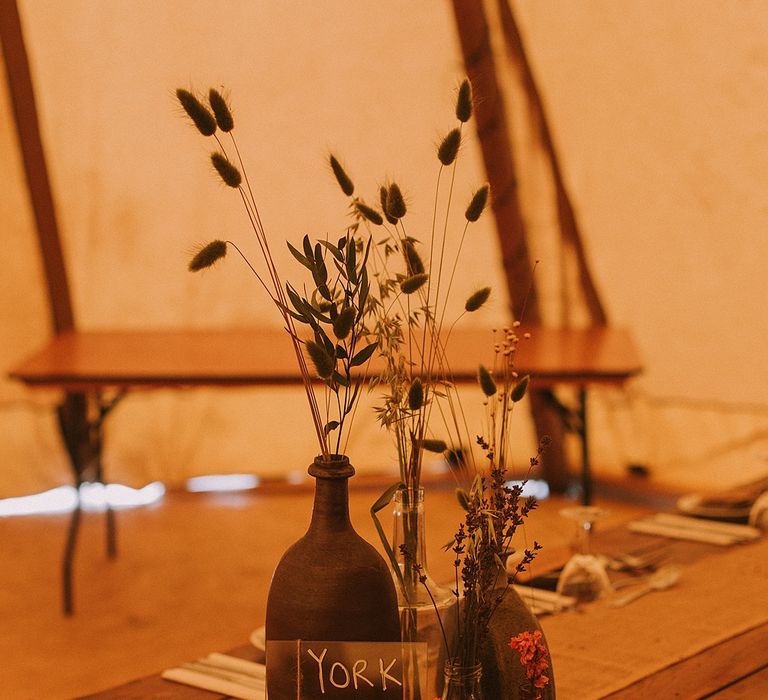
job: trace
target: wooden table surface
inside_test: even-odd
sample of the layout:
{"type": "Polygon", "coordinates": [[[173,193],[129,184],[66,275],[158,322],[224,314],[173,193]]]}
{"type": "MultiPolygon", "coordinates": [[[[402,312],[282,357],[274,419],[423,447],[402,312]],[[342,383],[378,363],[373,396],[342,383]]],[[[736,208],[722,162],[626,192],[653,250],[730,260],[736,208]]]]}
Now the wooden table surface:
{"type": "MultiPolygon", "coordinates": [[[[212,331],[188,330],[67,332],[53,338],[50,343],[11,370],[9,375],[31,386],[59,388],[78,391],[110,387],[129,388],[147,386],[297,384],[300,380],[291,342],[286,333],[278,329],[212,331]]],[[[534,328],[529,339],[521,341],[517,358],[517,369],[522,374],[530,373],[538,386],[560,383],[591,384],[621,384],[642,370],[639,358],[627,330],[608,328],[570,329],[534,328]]],[[[456,381],[474,381],[479,363],[491,364],[493,357],[493,334],[489,331],[453,331],[448,343],[448,354],[451,370],[456,381]]]]}
{"type": "Polygon", "coordinates": [[[596,551],[632,551],[654,543],[669,542],[664,551],[668,561],[683,565],[680,581],[669,590],[651,593],[623,608],[610,608],[601,601],[583,606],[583,612],[542,617],[541,623],[552,650],[557,686],[563,697],[577,699],[641,700],[675,698],[732,697],[759,698],[768,697],[768,555],[768,539],[727,547],[640,535],[621,528],[596,537],[596,551]],[[734,697],[732,685],[741,681],[750,694],[734,697]],[[750,693],[761,686],[762,692],[750,693]]]}
{"type": "MultiPolygon", "coordinates": [[[[563,700],[588,700],[602,698],[625,700],[714,697],[720,700],[768,697],[768,589],[765,584],[768,570],[768,539],[728,548],[705,544],[664,540],[634,533],[623,527],[597,534],[595,545],[600,551],[632,551],[651,543],[668,542],[667,555],[684,566],[680,583],[668,591],[653,593],[624,608],[609,609],[603,601],[586,604],[577,610],[540,618],[551,649],[557,689],[563,700]],[[681,625],[678,619],[685,608],[696,612],[681,625]]],[[[213,700],[221,695],[163,680],[158,674],[86,697],[92,700],[129,700],[133,698],[166,698],[170,700],[213,700]]],[[[262,653],[248,644],[228,652],[252,660],[262,660],[262,653]]],[[[546,566],[560,566],[569,553],[562,549],[547,551],[546,566]]],[[[441,517],[438,510],[429,510],[433,522],[441,517]]]]}

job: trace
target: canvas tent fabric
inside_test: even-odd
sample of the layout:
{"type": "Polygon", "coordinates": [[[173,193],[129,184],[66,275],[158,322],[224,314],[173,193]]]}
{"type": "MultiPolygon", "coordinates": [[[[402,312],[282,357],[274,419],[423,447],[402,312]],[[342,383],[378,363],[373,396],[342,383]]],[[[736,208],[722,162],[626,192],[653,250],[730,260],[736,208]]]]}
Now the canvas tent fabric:
{"type": "MultiPolygon", "coordinates": [[[[452,123],[452,100],[464,70],[449,2],[276,3],[126,2],[19,0],[77,322],[79,328],[181,328],[277,325],[279,320],[244,267],[231,260],[199,277],[187,273],[185,263],[197,244],[222,235],[248,241],[246,222],[236,200],[214,178],[207,163],[210,146],[185,121],[173,99],[175,88],[221,88],[231,96],[241,144],[269,232],[277,242],[342,230],[349,221],[345,203],[324,162],[330,148],[342,157],[362,192],[374,193],[381,179],[397,177],[407,191],[414,228],[427,228],[436,176],[434,146],[452,123]]],[[[768,376],[761,344],[768,334],[763,266],[768,254],[764,184],[768,176],[768,23],[763,2],[601,0],[579,3],[525,0],[513,3],[542,93],[592,269],[611,322],[633,330],[646,371],[628,393],[601,392],[593,397],[593,459],[599,468],[621,471],[629,460],[648,463],[658,478],[691,484],[709,478],[735,482],[765,468],[768,451],[768,376]]],[[[276,474],[305,469],[314,454],[311,426],[298,389],[146,391],[128,397],[109,419],[105,466],[110,478],[138,485],[156,479],[178,485],[191,474],[236,471],[276,474]]],[[[9,252],[0,284],[0,360],[5,371],[43,343],[50,333],[41,266],[5,84],[0,99],[3,236],[9,252]]],[[[561,322],[564,290],[572,290],[572,273],[554,232],[551,186],[542,156],[528,130],[520,87],[504,59],[494,1],[486,3],[517,151],[520,189],[548,322],[561,322]]],[[[0,382],[0,496],[18,495],[69,481],[68,468],[54,422],[55,393],[30,391],[4,377],[0,382]]],[[[479,222],[455,294],[459,301],[489,279],[496,292],[478,324],[504,323],[507,304],[495,230],[489,217],[479,222]]],[[[374,420],[360,418],[349,451],[359,469],[392,467],[392,448],[374,420]]],[[[466,198],[485,177],[474,133],[463,147],[459,195],[466,198]]],[[[519,451],[526,456],[533,445],[530,428],[521,413],[519,451]]],[[[283,251],[282,268],[294,264],[283,251]]]]}

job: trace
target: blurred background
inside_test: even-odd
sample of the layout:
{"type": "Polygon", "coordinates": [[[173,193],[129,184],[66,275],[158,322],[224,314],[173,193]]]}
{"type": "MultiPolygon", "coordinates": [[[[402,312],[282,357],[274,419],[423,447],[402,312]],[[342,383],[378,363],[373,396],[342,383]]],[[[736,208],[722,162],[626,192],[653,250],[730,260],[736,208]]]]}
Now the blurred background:
{"type": "MultiPolygon", "coordinates": [[[[347,204],[326,164],[330,150],[341,158],[364,199],[375,201],[380,182],[396,178],[407,196],[411,232],[429,228],[438,165],[434,148],[453,125],[456,90],[466,73],[454,5],[444,0],[341,2],[164,1],[20,0],[19,6],[77,326],[80,330],[279,327],[279,317],[246,267],[233,258],[197,277],[185,269],[191,252],[212,238],[228,238],[255,250],[238,196],[220,184],[208,161],[212,146],[188,123],[174,99],[176,87],[204,93],[215,86],[231,98],[238,142],[284,277],[296,268],[282,241],[342,233],[350,221],[347,204]]],[[[652,483],[675,490],[736,485],[765,473],[768,456],[767,296],[764,269],[768,254],[768,14],[764,0],[579,0],[519,0],[485,3],[495,66],[514,154],[527,239],[533,257],[543,320],[552,326],[587,324],[571,258],[558,233],[552,173],[532,123],[531,104],[505,42],[501,7],[513,11],[541,97],[590,270],[610,324],[631,330],[645,369],[626,389],[604,389],[590,393],[593,464],[598,477],[623,478],[631,464],[643,467],[652,483]]],[[[138,486],[158,481],[175,488],[198,475],[245,472],[267,477],[303,472],[316,451],[301,389],[176,389],[131,393],[116,409],[107,424],[104,464],[108,480],[138,486]]],[[[72,481],[55,420],[56,393],[30,390],[4,375],[52,336],[45,278],[6,84],[0,91],[0,218],[5,252],[0,280],[0,497],[20,497],[72,481]]],[[[494,217],[487,215],[473,228],[470,253],[463,258],[454,298],[461,300],[484,283],[494,288],[491,304],[466,324],[485,328],[509,322],[510,308],[494,217]]],[[[361,473],[394,472],[396,460],[387,434],[361,409],[348,451],[361,473]]],[[[462,202],[487,179],[475,129],[466,132],[455,191],[462,202]]],[[[535,447],[534,431],[521,411],[518,444],[522,461],[535,447]]]]}

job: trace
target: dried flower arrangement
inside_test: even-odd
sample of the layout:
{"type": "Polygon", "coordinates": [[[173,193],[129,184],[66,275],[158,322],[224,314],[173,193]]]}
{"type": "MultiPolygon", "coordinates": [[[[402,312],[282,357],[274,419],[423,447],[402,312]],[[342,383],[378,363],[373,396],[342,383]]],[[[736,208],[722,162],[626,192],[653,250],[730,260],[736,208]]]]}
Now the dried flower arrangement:
{"type": "MultiPolygon", "coordinates": [[[[515,370],[514,359],[520,339],[516,323],[513,328],[505,328],[494,346],[496,358],[492,370],[480,365],[478,372],[478,383],[484,398],[486,421],[483,434],[477,436],[476,442],[487,460],[487,468],[476,470],[465,464],[465,476],[472,479],[469,488],[457,488],[457,497],[465,513],[452,541],[446,548],[453,552],[455,577],[453,594],[461,604],[455,630],[443,630],[448,659],[459,668],[472,668],[480,662],[482,650],[487,640],[491,619],[509,593],[517,575],[527,569],[542,547],[537,541],[526,547],[510,578],[504,561],[512,549],[512,539],[538,504],[534,496],[522,497],[526,480],[511,482],[510,428],[514,408],[525,396],[529,383],[528,375],[520,378],[515,370]]],[[[549,438],[544,437],[539,445],[536,455],[530,458],[529,473],[539,465],[540,458],[549,443],[549,438]]]]}
{"type": "Polygon", "coordinates": [[[208,268],[224,257],[230,247],[240,255],[281,314],[285,329],[290,337],[300,371],[320,449],[324,460],[343,451],[344,429],[352,419],[365,377],[353,369],[364,366],[377,348],[377,341],[367,342],[364,323],[370,286],[366,267],[371,245],[371,238],[364,245],[355,235],[357,226],[350,227],[337,241],[319,240],[313,244],[305,235],[300,250],[287,242],[290,252],[309,274],[310,283],[299,286],[283,282],[279,274],[234,134],[234,120],[228,103],[219,91],[210,89],[207,106],[189,90],[179,89],[176,93],[179,103],[202,135],[214,138],[219,148],[210,155],[211,163],[223,183],[238,192],[259,247],[264,270],[261,274],[237,245],[229,240],[214,240],[200,249],[188,264],[191,272],[208,268]],[[322,380],[329,395],[321,405],[316,396],[307,356],[316,375],[322,380]],[[297,330],[297,323],[307,327],[309,337],[301,337],[297,330]],[[228,144],[219,133],[230,135],[228,144]]]}
{"type": "MultiPolygon", "coordinates": [[[[372,233],[381,230],[384,234],[377,239],[371,255],[376,294],[369,295],[368,304],[372,321],[369,331],[378,343],[378,351],[384,362],[384,370],[370,385],[385,387],[381,405],[376,409],[381,425],[392,431],[397,452],[401,484],[412,491],[420,486],[424,450],[441,453],[449,449],[445,441],[429,437],[430,414],[437,396],[450,400],[451,377],[445,351],[450,330],[446,330],[446,312],[463,245],[469,226],[480,218],[489,199],[489,187],[485,183],[474,192],[465,210],[463,230],[456,250],[449,253],[447,232],[450,222],[457,163],[462,143],[462,127],[473,115],[471,83],[465,79],[458,89],[455,112],[459,124],[450,130],[437,147],[439,163],[434,209],[428,241],[424,243],[409,234],[405,220],[408,207],[398,182],[381,184],[378,194],[380,211],[354,195],[354,184],[336,157],[330,156],[330,165],[344,194],[351,198],[350,208],[358,226],[363,225],[372,233]],[[438,204],[446,176],[445,210],[438,214],[438,204]]],[[[485,304],[491,293],[490,287],[482,287],[466,300],[463,313],[474,313],[485,304]]]]}
{"type": "Polygon", "coordinates": [[[451,223],[455,179],[463,137],[462,130],[473,114],[472,85],[465,79],[459,86],[455,108],[457,123],[439,143],[436,154],[439,162],[432,219],[427,241],[423,242],[410,235],[405,223],[406,209],[399,186],[394,182],[380,189],[381,206],[391,227],[377,243],[374,259],[375,276],[378,283],[378,296],[372,298],[373,333],[379,343],[379,351],[385,361],[385,369],[378,381],[385,389],[382,403],[377,410],[379,422],[392,433],[397,451],[401,483],[412,492],[420,487],[424,452],[444,453],[448,447],[445,441],[432,435],[431,414],[439,399],[455,408],[455,398],[450,369],[446,357],[446,348],[452,328],[463,314],[476,312],[485,304],[491,293],[490,287],[481,287],[466,300],[463,312],[448,326],[446,319],[453,284],[469,227],[479,219],[489,200],[489,186],[485,183],[473,193],[464,211],[461,235],[453,250],[448,249],[448,230],[451,223]],[[441,189],[445,189],[443,210],[438,212],[441,189]]]}
{"type": "MultiPolygon", "coordinates": [[[[407,601],[426,578],[411,554],[416,546],[414,522],[399,554],[393,551],[376,514],[389,504],[397,488],[415,492],[420,486],[424,451],[461,454],[457,473],[472,485],[456,490],[466,514],[451,544],[456,575],[453,595],[461,604],[453,635],[442,629],[448,657],[463,666],[475,665],[491,618],[510,587],[503,565],[513,535],[536,506],[535,498],[522,498],[522,484],[508,485],[510,422],[514,406],[524,397],[530,379],[517,377],[513,360],[519,341],[515,328],[505,330],[496,347],[496,365],[490,370],[480,366],[477,379],[485,399],[487,424],[477,442],[488,463],[478,466],[472,450],[464,451],[469,433],[453,383],[445,349],[455,322],[445,323],[449,298],[468,227],[479,219],[489,200],[488,184],[475,190],[464,212],[464,227],[456,250],[449,253],[446,240],[463,125],[472,117],[472,87],[466,79],[459,87],[455,113],[459,124],[448,132],[436,149],[440,165],[426,259],[420,250],[422,243],[408,233],[404,221],[407,209],[401,187],[393,181],[379,187],[380,211],[356,197],[354,183],[334,154],[328,160],[342,192],[350,199],[354,222],[338,241],[303,239],[300,248],[287,244],[292,255],[309,274],[310,283],[299,287],[281,281],[233,132],[234,123],[229,105],[218,91],[210,90],[207,105],[187,90],[177,90],[179,102],[200,133],[216,140],[219,148],[211,154],[211,162],[222,182],[239,193],[260,250],[265,273],[260,273],[233,241],[214,240],[199,250],[188,266],[194,272],[214,265],[232,248],[241,256],[279,311],[294,348],[322,455],[326,459],[342,450],[344,425],[352,419],[364,379],[359,369],[379,350],[385,369],[372,384],[384,388],[383,403],[377,410],[379,422],[393,433],[401,479],[383,494],[370,510],[407,601]],[[324,416],[315,394],[310,365],[327,390],[324,416]],[[430,419],[436,407],[450,439],[434,438],[430,419]],[[439,217],[437,204],[445,174],[449,175],[444,210],[439,217]],[[306,326],[309,337],[301,338],[296,325],[306,326]],[[373,231],[381,229],[384,237],[375,240],[373,231]],[[376,270],[369,279],[369,260],[376,270]],[[218,133],[229,134],[230,145],[218,133]]],[[[490,287],[481,287],[465,301],[463,313],[474,313],[490,299],[490,287]]],[[[516,567],[518,572],[525,570],[541,547],[535,542],[516,567]]],[[[415,639],[415,617],[412,628],[403,624],[403,639],[415,639]]],[[[546,683],[545,668],[538,660],[536,683],[546,683]]],[[[547,444],[544,439],[529,466],[533,470],[547,444]]]]}

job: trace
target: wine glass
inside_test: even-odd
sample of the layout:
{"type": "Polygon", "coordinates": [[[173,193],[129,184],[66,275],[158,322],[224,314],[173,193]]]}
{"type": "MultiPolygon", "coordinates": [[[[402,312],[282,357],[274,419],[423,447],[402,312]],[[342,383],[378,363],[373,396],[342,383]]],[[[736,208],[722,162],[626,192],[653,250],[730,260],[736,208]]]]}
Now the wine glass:
{"type": "Polygon", "coordinates": [[[613,590],[602,560],[591,552],[591,538],[594,522],[606,515],[606,511],[598,507],[590,506],[575,506],[560,510],[562,516],[575,521],[578,525],[577,551],[572,556],[562,570],[558,580],[557,589],[558,594],[574,597],[580,602],[595,600],[613,590]]]}

